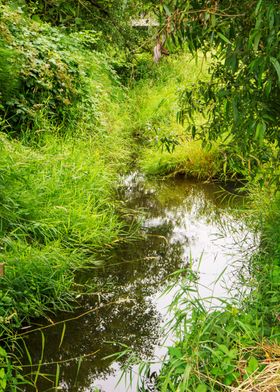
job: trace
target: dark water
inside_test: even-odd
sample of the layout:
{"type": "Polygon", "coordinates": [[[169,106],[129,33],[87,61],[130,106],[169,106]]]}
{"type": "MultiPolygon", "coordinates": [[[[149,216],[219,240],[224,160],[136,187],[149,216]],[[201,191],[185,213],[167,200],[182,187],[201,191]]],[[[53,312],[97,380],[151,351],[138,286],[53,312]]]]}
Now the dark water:
{"type": "MultiPolygon", "coordinates": [[[[45,345],[42,359],[42,339],[40,331],[31,333],[24,339],[32,357],[32,364],[39,363],[40,359],[50,365],[43,365],[40,370],[46,377],[38,377],[37,388],[39,392],[55,390],[48,374],[55,374],[59,362],[59,390],[75,392],[103,391],[112,392],[136,391],[137,374],[129,387],[123,379],[117,386],[121,373],[120,367],[125,359],[115,360],[111,358],[103,359],[127,347],[133,347],[134,353],[142,358],[163,357],[167,348],[158,346],[163,336],[162,326],[169,315],[167,309],[172,300],[176,286],[167,294],[162,295],[166,286],[175,278],[169,275],[183,267],[199,268],[202,296],[212,294],[219,297],[226,296],[235,278],[233,273],[235,269],[232,264],[244,257],[241,244],[246,248],[253,240],[253,236],[239,218],[231,212],[231,207],[241,202],[240,199],[229,199],[216,184],[202,184],[182,179],[154,182],[145,181],[135,173],[124,179],[122,198],[126,207],[138,210],[137,215],[142,223],[143,239],[118,247],[104,262],[104,266],[93,272],[87,272],[79,279],[83,282],[97,277],[98,285],[97,292],[89,293],[81,310],[76,314],[61,315],[57,321],[73,317],[79,318],[44,330],[45,345]],[[214,280],[224,271],[223,278],[213,285],[214,280]],[[80,318],[83,312],[88,313],[80,318]],[[83,356],[83,360],[75,359],[83,356]]],[[[172,341],[171,335],[165,345],[172,341]]]]}

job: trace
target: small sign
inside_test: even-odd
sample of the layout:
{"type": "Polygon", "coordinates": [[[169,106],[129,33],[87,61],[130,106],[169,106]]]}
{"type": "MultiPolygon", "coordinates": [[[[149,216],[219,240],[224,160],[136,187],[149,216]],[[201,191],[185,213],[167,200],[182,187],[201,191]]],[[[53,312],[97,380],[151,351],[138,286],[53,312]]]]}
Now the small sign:
{"type": "Polygon", "coordinates": [[[0,277],[3,277],[5,274],[5,263],[0,263],[0,277]]]}

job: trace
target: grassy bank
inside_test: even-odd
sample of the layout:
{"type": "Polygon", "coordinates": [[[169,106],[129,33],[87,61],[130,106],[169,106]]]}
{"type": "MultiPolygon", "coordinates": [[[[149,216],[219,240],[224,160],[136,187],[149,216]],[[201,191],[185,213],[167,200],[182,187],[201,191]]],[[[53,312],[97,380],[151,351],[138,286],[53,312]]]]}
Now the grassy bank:
{"type": "Polygon", "coordinates": [[[50,317],[60,311],[69,311],[78,304],[77,298],[85,290],[74,283],[77,271],[89,265],[98,265],[100,252],[106,252],[119,241],[129,237],[129,233],[119,213],[119,205],[115,194],[120,174],[126,170],[134,149],[132,133],[125,107],[127,94],[121,85],[106,55],[95,51],[95,33],[83,35],[73,34],[30,19],[17,7],[1,6],[0,10],[1,50],[0,71],[1,90],[0,113],[1,131],[0,138],[0,229],[1,263],[5,263],[5,274],[0,279],[0,390],[17,391],[23,381],[17,359],[21,354],[15,350],[14,337],[19,328],[30,323],[34,317],[50,317]]]}
{"type": "MultiPolygon", "coordinates": [[[[178,95],[183,87],[195,85],[200,80],[208,80],[208,69],[210,62],[210,55],[207,59],[201,55],[195,60],[190,54],[182,54],[163,59],[160,65],[152,64],[146,66],[146,73],[142,73],[142,78],[135,83],[129,93],[131,104],[130,112],[136,136],[141,146],[138,152],[138,163],[141,171],[147,175],[170,175],[183,174],[187,176],[202,179],[208,179],[221,176],[223,163],[221,157],[219,143],[214,144],[211,149],[204,149],[199,139],[195,140],[188,136],[183,125],[178,122],[177,114],[179,109],[178,100],[178,95]]],[[[145,58],[139,58],[137,62],[142,63],[145,58]]],[[[197,115],[197,121],[201,121],[201,117],[197,115]]]]}
{"type": "Polygon", "coordinates": [[[117,240],[122,233],[122,223],[117,215],[113,198],[113,187],[117,177],[117,163],[111,161],[111,167],[102,157],[95,141],[89,135],[85,138],[64,138],[52,136],[41,148],[24,146],[18,141],[9,141],[2,134],[1,145],[1,182],[2,186],[1,219],[1,258],[5,263],[6,274],[2,279],[2,301],[1,316],[11,324],[19,324],[25,317],[42,315],[48,308],[61,309],[69,308],[69,299],[73,298],[73,285],[74,271],[85,264],[95,260],[94,255],[97,250],[103,249],[117,240]]]}
{"type": "Polygon", "coordinates": [[[75,275],[78,270],[99,263],[99,252],[105,252],[129,234],[119,214],[119,207],[115,191],[118,185],[119,175],[126,170],[134,149],[131,126],[126,111],[127,93],[120,83],[107,55],[95,51],[95,32],[85,34],[71,33],[31,19],[17,6],[0,5],[0,49],[1,53],[0,68],[0,121],[1,125],[0,144],[0,229],[1,263],[5,263],[5,275],[0,278],[0,390],[16,391],[23,382],[17,360],[19,353],[15,350],[14,337],[19,328],[31,322],[34,317],[50,317],[59,311],[69,311],[78,304],[77,299],[83,289],[75,284],[75,275]]]}

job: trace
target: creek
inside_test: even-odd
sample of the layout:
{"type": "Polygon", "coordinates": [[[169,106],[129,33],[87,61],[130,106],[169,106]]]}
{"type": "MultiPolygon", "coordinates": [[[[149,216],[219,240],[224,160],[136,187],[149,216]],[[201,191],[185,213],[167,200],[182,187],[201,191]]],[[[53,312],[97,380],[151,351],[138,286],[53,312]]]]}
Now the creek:
{"type": "MultiPolygon", "coordinates": [[[[38,378],[37,387],[39,392],[55,391],[46,374],[55,374],[57,367],[56,362],[60,363],[59,390],[73,392],[91,392],[95,391],[110,392],[136,391],[137,368],[132,369],[136,372],[130,385],[126,384],[124,378],[118,383],[122,373],[121,367],[126,357],[117,359],[107,357],[127,347],[132,347],[135,354],[142,358],[154,359],[163,357],[167,351],[166,347],[172,343],[172,335],[162,344],[164,332],[163,328],[170,315],[168,308],[177,289],[175,271],[184,268],[192,268],[199,271],[200,287],[199,295],[222,298],[233,294],[229,293],[236,281],[237,266],[248,258],[246,250],[254,245],[254,236],[243,221],[242,216],[234,212],[237,207],[243,203],[243,199],[230,197],[217,184],[196,182],[182,178],[163,180],[146,180],[137,173],[132,173],[124,179],[121,191],[121,198],[126,208],[135,211],[133,215],[141,222],[142,238],[117,247],[92,274],[97,283],[96,292],[85,297],[83,308],[73,315],[69,314],[60,315],[55,321],[76,317],[76,319],[43,330],[45,342],[43,351],[41,332],[32,332],[24,339],[34,365],[41,361],[50,365],[42,365],[40,371],[47,376],[38,378]],[[174,288],[166,293],[165,288],[173,282],[174,288]],[[79,361],[72,358],[84,357],[79,361]]],[[[88,271],[80,276],[80,283],[84,283],[89,279],[93,279],[88,271]]],[[[155,365],[156,371],[161,365],[155,365]]]]}

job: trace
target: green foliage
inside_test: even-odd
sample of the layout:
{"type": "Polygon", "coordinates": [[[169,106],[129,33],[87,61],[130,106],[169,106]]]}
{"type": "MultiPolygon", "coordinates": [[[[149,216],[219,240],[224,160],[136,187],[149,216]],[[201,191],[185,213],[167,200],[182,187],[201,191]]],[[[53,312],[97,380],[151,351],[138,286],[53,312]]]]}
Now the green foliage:
{"type": "MultiPolygon", "coordinates": [[[[131,51],[143,44],[143,39],[147,39],[149,32],[145,30],[138,30],[134,28],[131,23],[131,18],[137,18],[140,13],[146,12],[148,6],[151,1],[111,0],[26,0],[21,3],[23,10],[35,20],[39,20],[68,31],[89,31],[93,29],[102,35],[98,43],[99,50],[106,50],[117,63],[125,56],[126,62],[131,60],[131,51]]],[[[129,64],[123,64],[124,68],[129,64]]]]}
{"type": "Polygon", "coordinates": [[[187,270],[188,278],[182,279],[181,289],[174,298],[171,306],[174,313],[172,330],[177,337],[177,343],[168,349],[168,354],[165,360],[157,381],[157,387],[161,392],[174,391],[227,391],[229,386],[236,386],[252,374],[260,371],[264,368],[263,361],[265,354],[260,345],[264,338],[274,340],[275,329],[268,326],[265,313],[261,313],[257,318],[252,308],[257,306],[256,302],[250,303],[250,307],[243,303],[232,302],[221,300],[215,308],[209,309],[208,299],[199,298],[194,286],[193,277],[189,280],[190,274],[187,270]],[[193,291],[199,299],[194,299],[193,291]]]}
{"type": "Polygon", "coordinates": [[[252,272],[255,282],[255,286],[248,300],[249,304],[252,302],[254,306],[252,310],[257,318],[264,318],[268,327],[275,329],[275,333],[279,332],[279,317],[280,307],[279,303],[280,281],[280,197],[279,192],[273,197],[269,191],[261,191],[256,189],[251,193],[255,197],[256,213],[259,219],[261,234],[261,247],[259,252],[253,257],[252,264],[252,272]],[[261,200],[261,204],[256,203],[257,198],[261,200]]]}
{"type": "MultiPolygon", "coordinates": [[[[99,35],[93,31],[75,32],[66,34],[45,24],[30,20],[19,10],[15,11],[8,7],[0,6],[0,29],[2,36],[0,43],[0,49],[3,57],[0,63],[1,97],[0,115],[4,118],[9,131],[18,132],[25,127],[37,127],[43,110],[48,121],[59,126],[68,125],[77,121],[77,106],[82,100],[84,109],[90,111],[93,123],[97,121],[98,115],[97,111],[99,92],[90,90],[88,77],[92,69],[103,65],[104,73],[108,72],[112,80],[116,78],[104,56],[90,52],[94,47],[99,35]]],[[[95,76],[99,77],[100,72],[95,76]]]]}
{"type": "Polygon", "coordinates": [[[0,334],[5,333],[9,326],[15,328],[32,317],[45,315],[48,311],[70,310],[77,293],[74,281],[75,271],[90,263],[95,263],[97,251],[105,250],[122,236],[124,227],[116,211],[117,203],[112,201],[114,195],[113,188],[119,172],[124,170],[132,152],[131,133],[124,104],[127,96],[110,64],[108,56],[94,51],[100,35],[92,31],[64,31],[27,17],[19,6],[8,2],[0,7],[1,55],[0,66],[1,96],[0,116],[2,129],[19,136],[17,141],[0,134],[0,209],[1,261],[6,262],[5,275],[1,280],[0,334]]]}
{"type": "Polygon", "coordinates": [[[157,7],[169,45],[187,45],[194,54],[198,49],[206,52],[210,50],[214,60],[211,67],[211,81],[201,82],[194,86],[189,86],[181,94],[181,108],[180,117],[182,121],[187,120],[187,129],[189,133],[209,143],[221,136],[226,140],[230,138],[226,145],[228,154],[235,154],[247,157],[253,155],[262,162],[266,162],[270,157],[271,145],[279,146],[279,112],[279,73],[280,69],[279,44],[280,10],[277,0],[236,1],[222,0],[216,2],[192,0],[188,2],[182,1],[167,0],[157,7]],[[205,116],[205,121],[198,125],[194,114],[198,112],[205,116]]]}
{"type": "Polygon", "coordinates": [[[19,372],[12,364],[12,362],[10,356],[3,347],[0,346],[0,391],[3,392],[8,390],[12,392],[16,392],[18,390],[17,386],[23,382],[23,379],[19,372]]]}
{"type": "Polygon", "coordinates": [[[93,255],[99,250],[114,242],[122,234],[123,226],[116,213],[115,206],[111,201],[113,184],[117,171],[122,164],[119,154],[124,152],[124,143],[121,151],[117,143],[115,153],[108,157],[110,164],[100,156],[98,149],[102,144],[104,153],[111,144],[111,140],[100,139],[99,144],[88,137],[79,141],[72,139],[62,140],[53,136],[49,139],[45,138],[45,145],[40,148],[25,147],[19,142],[10,142],[2,135],[1,142],[0,175],[1,201],[0,214],[1,246],[1,260],[6,262],[6,273],[1,283],[1,312],[2,321],[8,320],[18,325],[26,317],[42,315],[49,309],[69,309],[69,302],[74,299],[74,271],[95,260],[93,255]]]}
{"type": "MultiPolygon", "coordinates": [[[[18,93],[19,85],[19,69],[16,56],[16,53],[10,49],[6,49],[2,48],[0,50],[0,79],[1,93],[0,97],[1,101],[7,101],[12,98],[12,96],[18,93]]],[[[2,46],[1,42],[0,46],[2,46]]]]}
{"type": "Polygon", "coordinates": [[[144,150],[142,159],[140,162],[140,166],[144,173],[151,175],[169,175],[183,174],[188,177],[192,177],[200,179],[211,179],[220,176],[221,172],[222,163],[220,159],[220,153],[219,148],[213,145],[210,151],[203,149],[200,142],[192,141],[186,141],[188,142],[183,142],[172,151],[163,151],[159,148],[155,149],[148,149],[144,150]]]}
{"type": "MultiPolygon", "coordinates": [[[[204,149],[200,141],[194,141],[185,135],[184,128],[176,121],[176,113],[178,109],[177,92],[181,90],[182,85],[193,85],[199,80],[207,80],[207,69],[210,63],[201,55],[195,60],[188,54],[182,53],[164,60],[159,64],[149,63],[147,56],[142,55],[137,57],[139,66],[138,71],[134,74],[141,76],[129,93],[131,99],[132,117],[134,121],[135,133],[144,145],[140,152],[139,165],[144,174],[153,175],[184,174],[191,177],[207,179],[224,175],[222,168],[221,152],[220,143],[213,143],[212,149],[204,149]],[[142,62],[147,63],[145,67],[141,67],[142,62]]],[[[232,170],[232,165],[228,165],[226,173],[232,170]]],[[[200,122],[200,117],[196,115],[196,120],[200,122]]]]}

